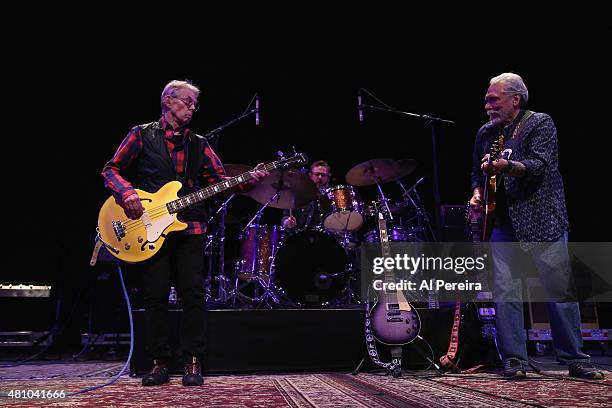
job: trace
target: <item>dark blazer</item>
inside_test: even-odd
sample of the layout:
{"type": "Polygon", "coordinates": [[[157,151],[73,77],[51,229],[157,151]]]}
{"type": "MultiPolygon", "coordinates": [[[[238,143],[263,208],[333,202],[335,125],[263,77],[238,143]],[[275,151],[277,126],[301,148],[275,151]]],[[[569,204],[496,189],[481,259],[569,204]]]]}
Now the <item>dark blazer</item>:
{"type": "MultiPolygon", "coordinates": [[[[523,163],[526,168],[526,174],[521,177],[504,176],[503,188],[505,189],[510,218],[518,240],[524,243],[554,241],[567,231],[569,226],[566,207],[563,181],[558,168],[558,145],[556,128],[551,117],[544,113],[534,113],[522,126],[516,136],[516,141],[510,160],[523,163]]],[[[480,159],[490,150],[491,142],[500,134],[501,128],[486,124],[481,127],[476,136],[473,156],[472,177],[472,190],[477,186],[483,186],[485,179],[480,168],[480,159]]]]}

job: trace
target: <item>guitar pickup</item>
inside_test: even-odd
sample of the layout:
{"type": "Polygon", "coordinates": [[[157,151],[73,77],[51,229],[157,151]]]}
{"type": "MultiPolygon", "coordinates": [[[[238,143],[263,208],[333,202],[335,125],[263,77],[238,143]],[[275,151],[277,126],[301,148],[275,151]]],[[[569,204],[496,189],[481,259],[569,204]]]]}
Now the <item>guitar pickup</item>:
{"type": "Polygon", "coordinates": [[[400,309],[399,304],[387,304],[387,315],[389,316],[393,316],[400,315],[401,313],[400,309]]]}

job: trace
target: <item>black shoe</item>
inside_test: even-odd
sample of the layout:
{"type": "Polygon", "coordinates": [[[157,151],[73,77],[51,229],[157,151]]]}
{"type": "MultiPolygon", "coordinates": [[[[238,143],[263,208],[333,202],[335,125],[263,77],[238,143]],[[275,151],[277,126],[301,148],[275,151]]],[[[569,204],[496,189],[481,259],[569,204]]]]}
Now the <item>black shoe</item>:
{"type": "Polygon", "coordinates": [[[142,386],[155,386],[164,384],[169,382],[169,374],[166,361],[160,360],[154,360],[154,365],[150,372],[143,377],[142,382],[142,386]]]}
{"type": "Polygon", "coordinates": [[[505,361],[503,373],[504,377],[512,379],[521,379],[526,378],[526,371],[524,366],[522,362],[516,359],[509,359],[505,361]]]}
{"type": "Polygon", "coordinates": [[[195,357],[191,357],[190,361],[184,365],[184,374],[182,380],[183,386],[201,386],[203,383],[203,377],[201,373],[201,367],[200,360],[195,357]]]}
{"type": "Polygon", "coordinates": [[[604,373],[596,368],[592,364],[584,362],[577,362],[569,365],[569,376],[578,378],[599,380],[604,378],[604,373]]]}

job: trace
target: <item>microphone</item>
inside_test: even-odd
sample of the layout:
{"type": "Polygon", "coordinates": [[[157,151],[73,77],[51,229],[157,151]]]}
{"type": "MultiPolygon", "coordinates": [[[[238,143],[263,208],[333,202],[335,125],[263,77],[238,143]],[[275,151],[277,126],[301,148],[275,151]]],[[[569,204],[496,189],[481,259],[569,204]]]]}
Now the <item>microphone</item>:
{"type": "Polygon", "coordinates": [[[259,98],[257,94],[255,96],[255,122],[256,126],[259,126],[260,122],[259,111],[259,98]]]}
{"type": "Polygon", "coordinates": [[[362,100],[361,89],[360,91],[359,89],[357,98],[358,104],[358,111],[359,121],[362,122],[363,122],[364,119],[363,118],[362,100]]]}

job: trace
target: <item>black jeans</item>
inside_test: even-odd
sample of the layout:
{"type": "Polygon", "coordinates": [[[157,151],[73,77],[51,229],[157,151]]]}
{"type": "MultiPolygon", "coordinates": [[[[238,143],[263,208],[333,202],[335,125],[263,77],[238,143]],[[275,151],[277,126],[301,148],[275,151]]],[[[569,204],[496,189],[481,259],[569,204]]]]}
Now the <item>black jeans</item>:
{"type": "Polygon", "coordinates": [[[172,271],[176,271],[178,283],[178,292],[182,300],[183,311],[181,320],[180,341],[183,357],[186,361],[192,356],[200,357],[204,355],[205,343],[205,314],[204,263],[204,235],[182,235],[178,234],[170,234],[161,250],[148,262],[143,267],[144,305],[145,309],[146,341],[147,350],[154,359],[163,359],[168,360],[171,356],[168,338],[168,300],[170,285],[170,279],[172,271]]]}

